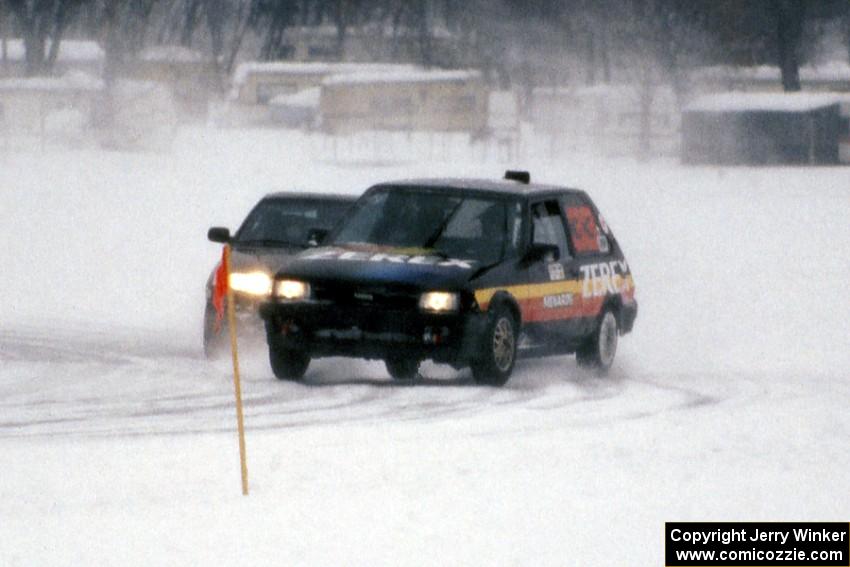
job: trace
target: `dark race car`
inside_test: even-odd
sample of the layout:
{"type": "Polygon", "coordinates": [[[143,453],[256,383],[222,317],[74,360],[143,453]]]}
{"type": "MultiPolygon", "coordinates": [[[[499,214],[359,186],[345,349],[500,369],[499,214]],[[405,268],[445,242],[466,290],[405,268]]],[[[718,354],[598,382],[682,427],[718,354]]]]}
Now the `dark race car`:
{"type": "Polygon", "coordinates": [[[638,312],[632,275],[617,240],[586,193],[579,190],[530,183],[527,172],[510,172],[506,181],[450,180],[420,180],[379,184],[368,190],[321,246],[302,252],[275,275],[271,297],[259,307],[265,323],[273,374],[282,379],[301,379],[312,357],[347,356],[384,360],[391,377],[403,379],[415,377],[421,360],[429,359],[459,368],[470,366],[476,382],[501,386],[510,378],[518,353],[534,355],[575,353],[579,364],[605,372],[613,362],[619,335],[630,332],[638,312]]]}
{"type": "MultiPolygon", "coordinates": [[[[272,193],[261,199],[248,215],[235,235],[231,236],[228,229],[220,227],[211,228],[207,237],[214,242],[230,243],[232,247],[230,284],[234,291],[236,314],[241,324],[236,326],[249,332],[262,328],[262,322],[256,315],[257,305],[270,295],[273,275],[284,265],[287,259],[308,247],[311,236],[322,235],[332,228],[356,200],[355,196],[331,194],[291,193],[272,193]]],[[[219,325],[212,301],[214,279],[218,264],[207,279],[203,335],[204,351],[208,357],[216,354],[228,340],[224,318],[219,325]]]]}

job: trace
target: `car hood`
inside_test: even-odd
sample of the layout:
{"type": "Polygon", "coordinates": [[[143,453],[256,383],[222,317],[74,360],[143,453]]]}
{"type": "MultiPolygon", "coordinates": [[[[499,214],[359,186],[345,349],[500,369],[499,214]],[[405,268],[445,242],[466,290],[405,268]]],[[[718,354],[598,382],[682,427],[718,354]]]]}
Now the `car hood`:
{"type": "Polygon", "coordinates": [[[278,272],[278,276],[309,281],[330,281],[385,285],[396,284],[422,289],[462,289],[480,268],[476,261],[459,258],[446,258],[433,255],[433,251],[428,250],[367,245],[343,245],[308,249],[293,258],[278,272]]]}

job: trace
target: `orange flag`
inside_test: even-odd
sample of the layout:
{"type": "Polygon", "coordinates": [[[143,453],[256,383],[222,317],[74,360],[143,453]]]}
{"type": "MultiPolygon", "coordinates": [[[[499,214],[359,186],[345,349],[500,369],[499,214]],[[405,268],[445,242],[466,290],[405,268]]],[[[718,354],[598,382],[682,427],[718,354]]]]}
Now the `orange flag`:
{"type": "Polygon", "coordinates": [[[228,246],[224,246],[223,248],[221,261],[215,273],[212,302],[216,312],[215,333],[221,332],[221,322],[224,316],[224,303],[228,287],[228,266],[229,262],[228,253],[228,246]]]}

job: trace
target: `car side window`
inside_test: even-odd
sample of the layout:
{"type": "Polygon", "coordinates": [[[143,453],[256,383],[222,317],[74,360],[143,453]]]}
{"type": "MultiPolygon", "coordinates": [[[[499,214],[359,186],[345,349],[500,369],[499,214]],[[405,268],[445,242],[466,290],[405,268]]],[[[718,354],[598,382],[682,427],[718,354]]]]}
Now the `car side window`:
{"type": "Polygon", "coordinates": [[[562,217],[560,213],[557,201],[546,201],[532,204],[531,214],[533,224],[532,244],[548,244],[557,246],[560,254],[559,259],[563,261],[571,256],[562,217]]]}
{"type": "Polygon", "coordinates": [[[507,227],[509,238],[508,252],[512,253],[516,253],[520,250],[523,234],[523,208],[521,203],[517,202],[508,204],[507,211],[507,227]]]}
{"type": "Polygon", "coordinates": [[[565,199],[564,206],[572,246],[578,256],[609,253],[611,248],[610,242],[606,234],[600,227],[592,207],[586,202],[580,199],[565,199]]]}

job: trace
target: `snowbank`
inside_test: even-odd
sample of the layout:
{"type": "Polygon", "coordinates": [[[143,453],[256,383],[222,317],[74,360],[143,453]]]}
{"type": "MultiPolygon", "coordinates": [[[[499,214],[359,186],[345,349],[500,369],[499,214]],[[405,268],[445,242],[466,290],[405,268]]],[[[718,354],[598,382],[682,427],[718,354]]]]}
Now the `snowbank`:
{"type": "Polygon", "coordinates": [[[36,77],[0,79],[0,90],[17,91],[99,91],[104,88],[104,82],[100,79],[79,71],[72,71],[60,77],[36,77]]]}
{"type": "MultiPolygon", "coordinates": [[[[63,63],[80,62],[101,62],[104,58],[104,51],[95,41],[83,40],[63,39],[59,45],[59,52],[57,56],[57,62],[63,63]]],[[[7,41],[7,56],[10,61],[25,61],[25,47],[22,39],[13,38],[7,41]]],[[[45,48],[45,53],[49,52],[52,42],[48,38],[45,48]]]]}
{"type": "Polygon", "coordinates": [[[329,75],[358,73],[373,73],[394,72],[412,69],[413,65],[399,64],[357,63],[331,63],[313,62],[309,63],[297,62],[244,62],[237,65],[233,77],[233,87],[239,87],[243,85],[250,74],[279,74],[302,75],[329,75]]]}
{"type": "Polygon", "coordinates": [[[413,83],[436,82],[465,82],[480,79],[482,74],[478,71],[464,70],[431,70],[411,68],[407,69],[375,72],[370,70],[365,70],[361,72],[354,72],[330,76],[323,81],[323,85],[342,85],[376,83],[413,83]]]}

